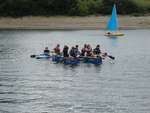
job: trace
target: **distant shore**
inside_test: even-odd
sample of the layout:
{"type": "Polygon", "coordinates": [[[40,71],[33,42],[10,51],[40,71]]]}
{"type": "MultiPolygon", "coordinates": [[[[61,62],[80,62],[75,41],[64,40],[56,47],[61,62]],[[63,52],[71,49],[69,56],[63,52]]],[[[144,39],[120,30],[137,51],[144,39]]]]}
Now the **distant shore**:
{"type": "MultiPolygon", "coordinates": [[[[102,29],[106,29],[106,26],[108,19],[111,17],[107,16],[95,16],[77,17],[70,17],[60,16],[48,17],[44,17],[36,16],[38,17],[31,16],[31,17],[13,18],[8,18],[1,17],[0,20],[0,28],[1,30],[6,29],[32,29],[39,30],[37,29],[60,30],[82,30],[102,29]]],[[[119,16],[119,23],[120,29],[150,29],[150,16],[143,16],[139,17],[129,16],[119,16]]]]}

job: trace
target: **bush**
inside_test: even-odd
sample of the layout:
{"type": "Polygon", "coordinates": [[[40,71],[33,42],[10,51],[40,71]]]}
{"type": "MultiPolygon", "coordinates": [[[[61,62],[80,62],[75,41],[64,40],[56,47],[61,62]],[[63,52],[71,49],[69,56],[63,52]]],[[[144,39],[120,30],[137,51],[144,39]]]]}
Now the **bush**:
{"type": "MultiPolygon", "coordinates": [[[[128,14],[135,13],[139,13],[141,9],[138,7],[136,3],[131,0],[123,0],[116,2],[117,13],[118,12],[120,14],[128,14]]],[[[106,14],[110,14],[114,3],[114,0],[104,0],[102,1],[103,5],[103,12],[101,13],[106,14]]]]}
{"type": "MultiPolygon", "coordinates": [[[[70,15],[75,16],[77,15],[82,16],[94,14],[111,14],[112,7],[114,3],[114,0],[0,0],[0,16],[9,16],[16,17],[34,15],[46,16],[57,15],[70,15]]],[[[121,14],[138,14],[149,13],[150,11],[150,6],[148,5],[143,5],[145,2],[144,0],[139,2],[136,0],[117,0],[120,1],[116,3],[118,13],[121,14]],[[141,4],[139,3],[142,3],[142,6],[141,4]]]]}
{"type": "Polygon", "coordinates": [[[140,8],[136,5],[136,3],[131,0],[122,0],[122,1],[118,3],[118,13],[123,14],[128,14],[135,13],[139,13],[140,12],[140,8]]]}

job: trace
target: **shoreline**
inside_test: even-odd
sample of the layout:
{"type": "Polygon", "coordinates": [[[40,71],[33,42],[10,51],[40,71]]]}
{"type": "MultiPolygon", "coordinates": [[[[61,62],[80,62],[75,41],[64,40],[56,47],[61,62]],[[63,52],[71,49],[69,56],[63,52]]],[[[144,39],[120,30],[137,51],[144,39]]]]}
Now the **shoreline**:
{"type": "MultiPolygon", "coordinates": [[[[54,30],[67,31],[71,30],[69,31],[78,30],[108,30],[106,28],[102,28],[90,27],[83,27],[81,28],[82,27],[76,28],[64,28],[66,27],[63,28],[59,27],[61,28],[57,27],[59,28],[54,27],[56,28],[46,27],[15,27],[11,28],[13,27],[9,28],[1,28],[0,26],[0,31],[11,30],[52,30],[53,31],[54,30]]],[[[135,30],[146,29],[150,29],[150,27],[145,27],[135,26],[131,26],[129,27],[120,27],[119,30],[135,30]]]]}
{"type": "MultiPolygon", "coordinates": [[[[105,30],[106,28],[107,22],[110,17],[111,16],[95,16],[77,17],[67,17],[63,16],[45,17],[39,17],[41,16],[34,17],[30,16],[32,17],[13,18],[6,17],[8,18],[1,17],[0,20],[0,30],[99,30],[97,29],[105,30]]],[[[122,30],[146,29],[150,29],[150,16],[142,16],[138,17],[130,16],[123,16],[119,15],[118,17],[119,23],[119,29],[122,30]]]]}

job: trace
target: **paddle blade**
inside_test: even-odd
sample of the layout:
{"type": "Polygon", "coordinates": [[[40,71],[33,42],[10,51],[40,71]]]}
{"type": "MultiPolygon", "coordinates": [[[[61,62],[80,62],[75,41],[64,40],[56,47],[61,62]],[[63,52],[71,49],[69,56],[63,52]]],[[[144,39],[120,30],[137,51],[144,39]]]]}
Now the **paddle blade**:
{"type": "Polygon", "coordinates": [[[115,57],[114,57],[110,55],[108,57],[113,60],[115,60],[115,57]]]}
{"type": "Polygon", "coordinates": [[[35,58],[37,56],[35,55],[30,55],[31,58],[35,58]]]}

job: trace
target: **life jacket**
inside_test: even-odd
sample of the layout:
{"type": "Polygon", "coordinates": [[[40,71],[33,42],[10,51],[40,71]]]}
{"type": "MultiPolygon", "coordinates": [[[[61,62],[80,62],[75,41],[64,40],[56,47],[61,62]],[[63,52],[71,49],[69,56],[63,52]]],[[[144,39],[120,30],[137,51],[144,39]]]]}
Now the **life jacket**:
{"type": "Polygon", "coordinates": [[[49,54],[50,51],[47,49],[45,49],[44,52],[44,54],[49,54]]]}
{"type": "Polygon", "coordinates": [[[76,53],[75,49],[71,49],[69,53],[71,55],[69,56],[76,57],[76,53]]]}
{"type": "Polygon", "coordinates": [[[81,56],[85,56],[86,50],[87,52],[86,48],[83,48],[81,51],[81,56]]]}
{"type": "Polygon", "coordinates": [[[90,48],[88,48],[86,52],[87,54],[85,55],[89,56],[92,56],[92,49],[90,48]]]}
{"type": "Polygon", "coordinates": [[[94,54],[98,55],[98,54],[102,53],[101,52],[99,48],[95,48],[93,52],[94,52],[94,54]]]}
{"type": "Polygon", "coordinates": [[[79,52],[78,48],[75,48],[74,51],[76,56],[80,55],[80,50],[79,52]]]}
{"type": "Polygon", "coordinates": [[[69,57],[68,50],[69,49],[64,48],[63,51],[63,56],[65,57],[69,57]]]}
{"type": "Polygon", "coordinates": [[[60,54],[60,50],[57,46],[55,49],[54,47],[54,51],[56,54],[60,54]]]}

